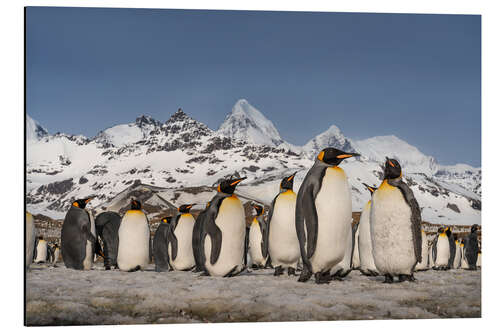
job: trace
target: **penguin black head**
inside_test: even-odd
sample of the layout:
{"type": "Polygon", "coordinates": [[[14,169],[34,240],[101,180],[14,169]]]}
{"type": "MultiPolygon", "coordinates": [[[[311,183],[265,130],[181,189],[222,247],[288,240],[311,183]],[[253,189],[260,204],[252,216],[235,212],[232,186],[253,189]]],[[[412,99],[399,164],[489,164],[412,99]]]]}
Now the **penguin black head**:
{"type": "Polygon", "coordinates": [[[296,172],[290,176],[283,178],[283,179],[280,185],[280,189],[285,190],[293,190],[293,184],[294,178],[297,172],[296,172]]]}
{"type": "Polygon", "coordinates": [[[325,163],[330,165],[335,166],[339,164],[345,159],[350,157],[359,156],[361,155],[357,153],[347,153],[342,151],[335,148],[330,147],[324,149],[318,154],[317,159],[325,163]]]}
{"type": "Polygon", "coordinates": [[[166,216],[168,217],[163,217],[161,220],[162,223],[169,224],[171,221],[172,216],[166,216]]]}
{"type": "Polygon", "coordinates": [[[189,213],[190,209],[192,208],[193,204],[189,204],[185,205],[181,205],[178,209],[179,212],[183,214],[184,213],[189,213]]]}
{"type": "Polygon", "coordinates": [[[377,189],[378,188],[370,186],[365,183],[362,184],[367,188],[367,189],[370,193],[372,196],[373,194],[377,189]]]}
{"type": "Polygon", "coordinates": [[[43,235],[41,235],[39,236],[38,237],[39,240],[43,240],[43,235]]]}
{"type": "Polygon", "coordinates": [[[471,232],[474,232],[478,230],[479,226],[476,224],[474,224],[471,228],[471,232]]]}
{"type": "Polygon", "coordinates": [[[238,184],[245,179],[247,178],[245,177],[241,178],[235,179],[230,178],[232,179],[223,180],[219,185],[217,190],[220,192],[227,194],[233,194],[235,189],[237,185],[238,184]]]}
{"type": "Polygon", "coordinates": [[[261,216],[263,212],[263,208],[262,206],[257,204],[253,204],[252,206],[256,211],[257,216],[261,216]]]}
{"type": "Polygon", "coordinates": [[[140,201],[133,199],[131,199],[131,206],[130,210],[141,210],[142,205],[141,205],[140,201]]]}
{"type": "Polygon", "coordinates": [[[439,227],[438,229],[438,233],[441,234],[445,232],[445,228],[443,227],[439,227]]]}
{"type": "Polygon", "coordinates": [[[74,206],[83,209],[86,207],[87,203],[91,201],[93,198],[91,197],[87,197],[89,198],[81,199],[80,199],[73,201],[72,206],[74,206]]]}
{"type": "Polygon", "coordinates": [[[451,228],[452,227],[447,227],[445,230],[446,235],[449,237],[450,237],[452,233],[451,228]]]}
{"type": "Polygon", "coordinates": [[[401,167],[399,163],[396,159],[389,159],[387,156],[386,159],[384,171],[384,179],[394,179],[398,178],[402,176],[402,171],[401,167]]]}

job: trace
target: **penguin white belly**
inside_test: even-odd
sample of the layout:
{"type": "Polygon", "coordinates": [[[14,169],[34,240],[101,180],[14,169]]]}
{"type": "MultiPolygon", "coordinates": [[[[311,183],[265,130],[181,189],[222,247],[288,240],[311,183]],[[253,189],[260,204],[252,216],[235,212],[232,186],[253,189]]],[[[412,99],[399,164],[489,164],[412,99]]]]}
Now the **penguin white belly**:
{"type": "Polygon", "coordinates": [[[60,255],[60,251],[58,247],[54,252],[54,259],[53,264],[56,264],[58,261],[60,255]]]}
{"type": "Polygon", "coordinates": [[[459,244],[456,244],[455,247],[455,256],[453,264],[453,268],[456,269],[460,268],[461,258],[461,250],[459,244]]]}
{"type": "Polygon", "coordinates": [[[329,273],[333,275],[340,271],[343,271],[343,273],[347,273],[351,268],[352,256],[353,250],[353,246],[352,239],[353,241],[352,229],[348,229],[347,231],[346,238],[347,245],[345,249],[344,256],[341,262],[333,266],[329,273]]]}
{"type": "Polygon", "coordinates": [[[354,237],[354,246],[352,260],[352,268],[355,269],[359,269],[360,267],[360,263],[359,244],[359,224],[354,237]]]}
{"type": "Polygon", "coordinates": [[[435,265],[438,267],[443,267],[448,265],[448,263],[450,256],[450,249],[448,237],[439,235],[436,247],[437,250],[436,255],[435,265]]]}
{"type": "MultiPolygon", "coordinates": [[[[194,217],[190,214],[183,214],[179,219],[176,227],[174,233],[177,239],[177,246],[178,246],[176,259],[171,261],[172,267],[176,270],[184,270],[191,269],[195,264],[193,249],[192,244],[192,238],[195,221],[194,217]]],[[[169,242],[169,258],[172,258],[171,253],[171,245],[169,242]]]]}
{"type": "Polygon", "coordinates": [[[371,224],[371,233],[375,265],[381,274],[405,274],[410,275],[412,269],[416,262],[413,240],[411,222],[411,210],[409,206],[406,202],[400,190],[384,181],[382,185],[375,192],[373,196],[370,220],[371,224]]]}
{"type": "Polygon", "coordinates": [[[464,254],[464,248],[465,247],[461,246],[461,268],[464,269],[468,269],[469,267],[468,263],[467,262],[466,258],[464,254]]]}
{"type": "Polygon", "coordinates": [[[343,259],[347,244],[346,234],[351,227],[352,213],[352,204],[350,187],[344,172],[340,167],[329,167],[325,172],[322,182],[321,188],[315,199],[315,205],[318,217],[317,240],[315,250],[310,260],[313,273],[329,271],[335,265],[343,259]]]}
{"type": "Polygon", "coordinates": [[[26,212],[26,257],[25,259],[26,263],[26,268],[29,268],[29,266],[33,260],[34,250],[36,235],[36,230],[33,217],[31,213],[26,212]]]}
{"type": "Polygon", "coordinates": [[[35,259],[35,263],[44,262],[46,261],[47,257],[47,242],[44,240],[39,240],[37,247],[37,255],[35,259]]]}
{"type": "Polygon", "coordinates": [[[296,195],[293,191],[289,190],[278,195],[275,202],[272,218],[269,229],[269,253],[274,267],[280,266],[283,268],[291,267],[296,268],[300,255],[300,246],[296,230],[295,222],[296,195]]]}
{"type": "Polygon", "coordinates": [[[259,265],[264,266],[266,262],[266,258],[262,257],[262,234],[258,222],[252,222],[249,233],[249,252],[251,260],[251,264],[259,265]]]}
{"type": "Polygon", "coordinates": [[[427,236],[425,232],[422,232],[422,247],[421,245],[422,253],[422,261],[416,265],[415,269],[418,270],[423,270],[428,268],[428,264],[429,256],[427,242],[427,236]]]}
{"type": "Polygon", "coordinates": [[[370,223],[371,201],[368,201],[365,205],[361,214],[358,228],[359,232],[358,243],[359,241],[359,253],[360,267],[361,271],[366,273],[370,271],[375,272],[377,271],[374,260],[373,253],[372,243],[370,231],[370,223]]]}
{"type": "Polygon", "coordinates": [[[219,208],[215,223],[221,231],[222,237],[220,253],[218,259],[213,266],[210,262],[211,252],[211,239],[209,235],[205,238],[205,255],[206,259],[205,266],[210,275],[215,276],[223,276],[227,274],[237,265],[237,270],[243,269],[243,260],[245,241],[246,225],[244,211],[243,207],[240,201],[235,195],[224,199],[219,208]]]}
{"type": "Polygon", "coordinates": [[[481,267],[481,253],[478,253],[478,255],[476,265],[477,267],[481,267]]]}
{"type": "Polygon", "coordinates": [[[118,231],[119,241],[117,259],[117,263],[120,270],[127,271],[135,268],[139,265],[143,270],[149,262],[149,243],[150,233],[149,228],[145,214],[141,211],[135,210],[129,210],[123,217],[118,231]]]}
{"type": "MultiPolygon", "coordinates": [[[[86,270],[90,270],[92,266],[94,260],[93,245],[91,241],[87,240],[86,243],[86,255],[83,262],[83,269],[86,270]]],[[[94,221],[93,214],[89,212],[88,213],[90,218],[91,228],[91,232],[94,237],[96,237],[95,223],[94,221]]]]}

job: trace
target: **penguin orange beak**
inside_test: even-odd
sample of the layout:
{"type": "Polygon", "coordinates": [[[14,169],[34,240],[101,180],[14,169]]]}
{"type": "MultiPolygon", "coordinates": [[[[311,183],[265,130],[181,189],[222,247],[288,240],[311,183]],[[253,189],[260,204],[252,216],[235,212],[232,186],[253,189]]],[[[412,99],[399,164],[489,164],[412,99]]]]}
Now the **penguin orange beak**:
{"type": "Polygon", "coordinates": [[[388,162],[391,167],[395,167],[395,166],[386,155],[386,161],[388,162]]]}
{"type": "Polygon", "coordinates": [[[85,203],[87,203],[91,201],[94,197],[90,197],[86,199],[85,198],[85,203]]]}
{"type": "Polygon", "coordinates": [[[235,186],[239,183],[247,178],[248,177],[242,177],[244,178],[237,179],[233,181],[230,185],[231,186],[235,186]]]}
{"type": "Polygon", "coordinates": [[[296,172],[290,176],[287,180],[288,181],[292,181],[290,180],[294,179],[295,176],[297,172],[296,172]]]}
{"type": "Polygon", "coordinates": [[[336,158],[341,159],[349,158],[351,157],[360,156],[360,154],[356,153],[349,153],[345,154],[337,155],[336,158]]]}

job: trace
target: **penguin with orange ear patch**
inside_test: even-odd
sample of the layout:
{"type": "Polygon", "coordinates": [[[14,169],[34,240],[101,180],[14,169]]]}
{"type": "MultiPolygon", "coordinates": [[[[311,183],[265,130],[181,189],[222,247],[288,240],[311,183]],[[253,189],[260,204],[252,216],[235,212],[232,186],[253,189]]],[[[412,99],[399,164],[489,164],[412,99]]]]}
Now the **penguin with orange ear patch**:
{"type": "Polygon", "coordinates": [[[193,205],[191,204],[187,204],[185,205],[181,205],[178,209],[178,214],[171,220],[169,231],[167,234],[167,247],[170,260],[170,264],[174,270],[191,270],[195,265],[195,261],[192,244],[193,230],[195,224],[195,220],[190,211],[193,205]]]}
{"type": "Polygon", "coordinates": [[[66,215],[62,226],[61,235],[61,252],[64,264],[68,268],[79,270],[88,270],[91,268],[94,254],[94,249],[96,238],[95,227],[93,218],[89,212],[85,209],[87,204],[93,199],[90,197],[88,198],[75,200],[66,215]]]}

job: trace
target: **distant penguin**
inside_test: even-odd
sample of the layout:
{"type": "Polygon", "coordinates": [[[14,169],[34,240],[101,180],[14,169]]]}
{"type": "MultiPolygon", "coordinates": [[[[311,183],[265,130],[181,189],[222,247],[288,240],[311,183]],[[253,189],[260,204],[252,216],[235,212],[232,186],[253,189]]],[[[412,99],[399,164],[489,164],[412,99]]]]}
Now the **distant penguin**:
{"type": "Polygon", "coordinates": [[[478,238],[478,233],[477,233],[479,226],[475,223],[471,228],[470,234],[466,237],[465,246],[465,256],[470,270],[477,270],[477,260],[479,251],[478,238]]]}
{"type": "Polygon", "coordinates": [[[469,265],[468,265],[466,256],[465,255],[465,241],[463,238],[460,244],[461,254],[461,259],[460,268],[463,269],[469,269],[469,265]]]}
{"type": "Polygon", "coordinates": [[[421,211],[411,189],[402,179],[402,171],[398,160],[386,158],[383,182],[373,195],[370,220],[371,224],[371,233],[375,263],[378,271],[385,276],[385,283],[392,283],[394,276],[398,276],[400,281],[414,281],[413,273],[417,263],[422,261],[421,218],[421,211]]]}
{"type": "Polygon", "coordinates": [[[59,260],[60,254],[60,249],[58,244],[54,244],[54,251],[52,264],[55,266],[59,260]]]}
{"type": "Polygon", "coordinates": [[[168,216],[161,219],[157,229],[153,238],[153,253],[155,265],[155,272],[167,272],[169,269],[169,258],[167,246],[167,236],[170,231],[170,224],[172,217],[168,216]]]}
{"type": "Polygon", "coordinates": [[[111,211],[106,211],[108,212],[103,212],[98,215],[95,220],[96,230],[98,237],[102,242],[103,245],[102,252],[105,270],[110,270],[112,266],[116,268],[118,267],[117,262],[118,247],[119,243],[118,234],[121,222],[121,217],[118,213],[111,211]]]}
{"type": "Polygon", "coordinates": [[[433,241],[427,246],[428,252],[428,261],[429,259],[428,266],[431,269],[433,269],[435,266],[434,256],[433,251],[433,241]]]}
{"type": "Polygon", "coordinates": [[[150,232],[148,220],[141,208],[141,204],[138,200],[132,199],[131,202],[131,208],[125,214],[122,219],[118,232],[119,239],[117,259],[117,263],[120,270],[132,272],[145,269],[149,262],[150,256],[150,232]]]}
{"type": "Polygon", "coordinates": [[[478,254],[478,258],[476,264],[477,267],[480,268],[481,268],[481,251],[479,251],[478,254]]]}
{"type": "Polygon", "coordinates": [[[273,200],[270,207],[267,219],[267,224],[269,229],[268,238],[268,244],[269,254],[272,264],[275,269],[274,276],[282,275],[286,267],[288,275],[295,275],[295,271],[300,257],[300,249],[295,224],[296,195],[293,188],[295,173],[282,179],[279,192],[273,200]]]}
{"type": "Polygon", "coordinates": [[[66,215],[63,224],[61,232],[61,252],[64,264],[68,268],[80,270],[91,270],[94,252],[94,247],[96,239],[95,226],[92,215],[85,208],[92,198],[75,200],[66,215]]]}
{"type": "Polygon", "coordinates": [[[346,236],[347,238],[347,244],[342,261],[331,268],[330,275],[336,280],[340,280],[348,275],[353,269],[353,257],[354,249],[353,245],[356,232],[359,228],[359,224],[354,224],[348,231],[346,236]]]}
{"type": "Polygon", "coordinates": [[[455,241],[454,247],[455,245],[455,256],[454,260],[453,265],[452,267],[455,269],[459,269],[461,264],[462,256],[460,245],[460,242],[457,238],[455,241]]]}
{"type": "Polygon", "coordinates": [[[206,272],[212,276],[221,276],[230,277],[238,274],[245,268],[243,257],[245,249],[245,233],[246,225],[244,208],[241,202],[234,193],[236,186],[247,177],[236,179],[228,179],[221,182],[218,187],[217,194],[213,197],[207,210],[203,218],[203,230],[201,240],[201,251],[206,272]]]}
{"type": "Polygon", "coordinates": [[[249,252],[251,260],[250,266],[254,268],[264,268],[268,257],[267,240],[267,225],[263,217],[263,207],[254,203],[253,207],[256,211],[256,215],[253,219],[250,226],[249,235],[249,252]]]}
{"type": "Polygon", "coordinates": [[[424,230],[422,229],[421,233],[422,241],[422,246],[421,244],[422,252],[422,261],[416,265],[415,270],[418,271],[424,271],[428,269],[429,267],[429,256],[428,239],[426,234],[424,230]]]}
{"type": "Polygon", "coordinates": [[[204,263],[202,259],[203,255],[201,253],[201,247],[200,243],[203,230],[203,225],[204,217],[207,212],[209,205],[210,207],[210,202],[207,202],[205,209],[199,213],[195,221],[193,229],[192,244],[194,257],[196,266],[194,272],[205,272],[204,263]]]}
{"type": "Polygon", "coordinates": [[[448,265],[450,258],[450,253],[451,253],[449,240],[446,231],[448,231],[448,228],[440,227],[438,230],[438,234],[434,241],[433,248],[433,256],[435,263],[434,269],[441,270],[448,270],[448,265]]]}
{"type": "MultiPolygon", "coordinates": [[[[358,241],[360,265],[360,270],[364,275],[377,276],[378,274],[375,264],[373,255],[373,251],[370,228],[371,199],[365,205],[362,211],[360,218],[359,225],[358,229],[359,233],[358,241]]],[[[372,196],[377,188],[368,185],[363,183],[372,196]]]]}
{"type": "Polygon", "coordinates": [[[47,241],[43,239],[43,236],[39,236],[36,248],[36,254],[34,262],[37,263],[44,263],[48,261],[49,254],[47,241]]]}
{"type": "Polygon", "coordinates": [[[195,260],[193,252],[192,240],[193,236],[193,229],[195,224],[195,220],[190,211],[193,205],[189,204],[190,205],[181,205],[178,209],[178,214],[171,219],[169,231],[167,234],[167,247],[169,254],[170,264],[174,270],[182,271],[183,270],[191,270],[195,265],[195,260]]]}
{"type": "Polygon", "coordinates": [[[26,269],[28,269],[34,258],[35,245],[36,241],[36,229],[34,221],[33,215],[26,211],[26,222],[25,229],[26,233],[25,238],[25,265],[26,269]]]}
{"type": "MultiPolygon", "coordinates": [[[[351,227],[352,213],[351,187],[344,171],[338,166],[344,159],[360,155],[356,153],[347,153],[334,148],[325,148],[318,155],[314,164],[308,172],[302,183],[297,196],[296,213],[296,230],[299,241],[303,267],[299,282],[306,282],[314,273],[316,283],[330,283],[330,270],[344,258],[347,245],[348,231],[351,227]]],[[[275,259],[271,253],[271,260],[275,259]]]]}
{"type": "Polygon", "coordinates": [[[455,238],[452,232],[452,228],[450,225],[445,232],[448,238],[450,250],[450,255],[447,268],[450,269],[453,267],[453,263],[455,258],[456,253],[455,238]]]}

